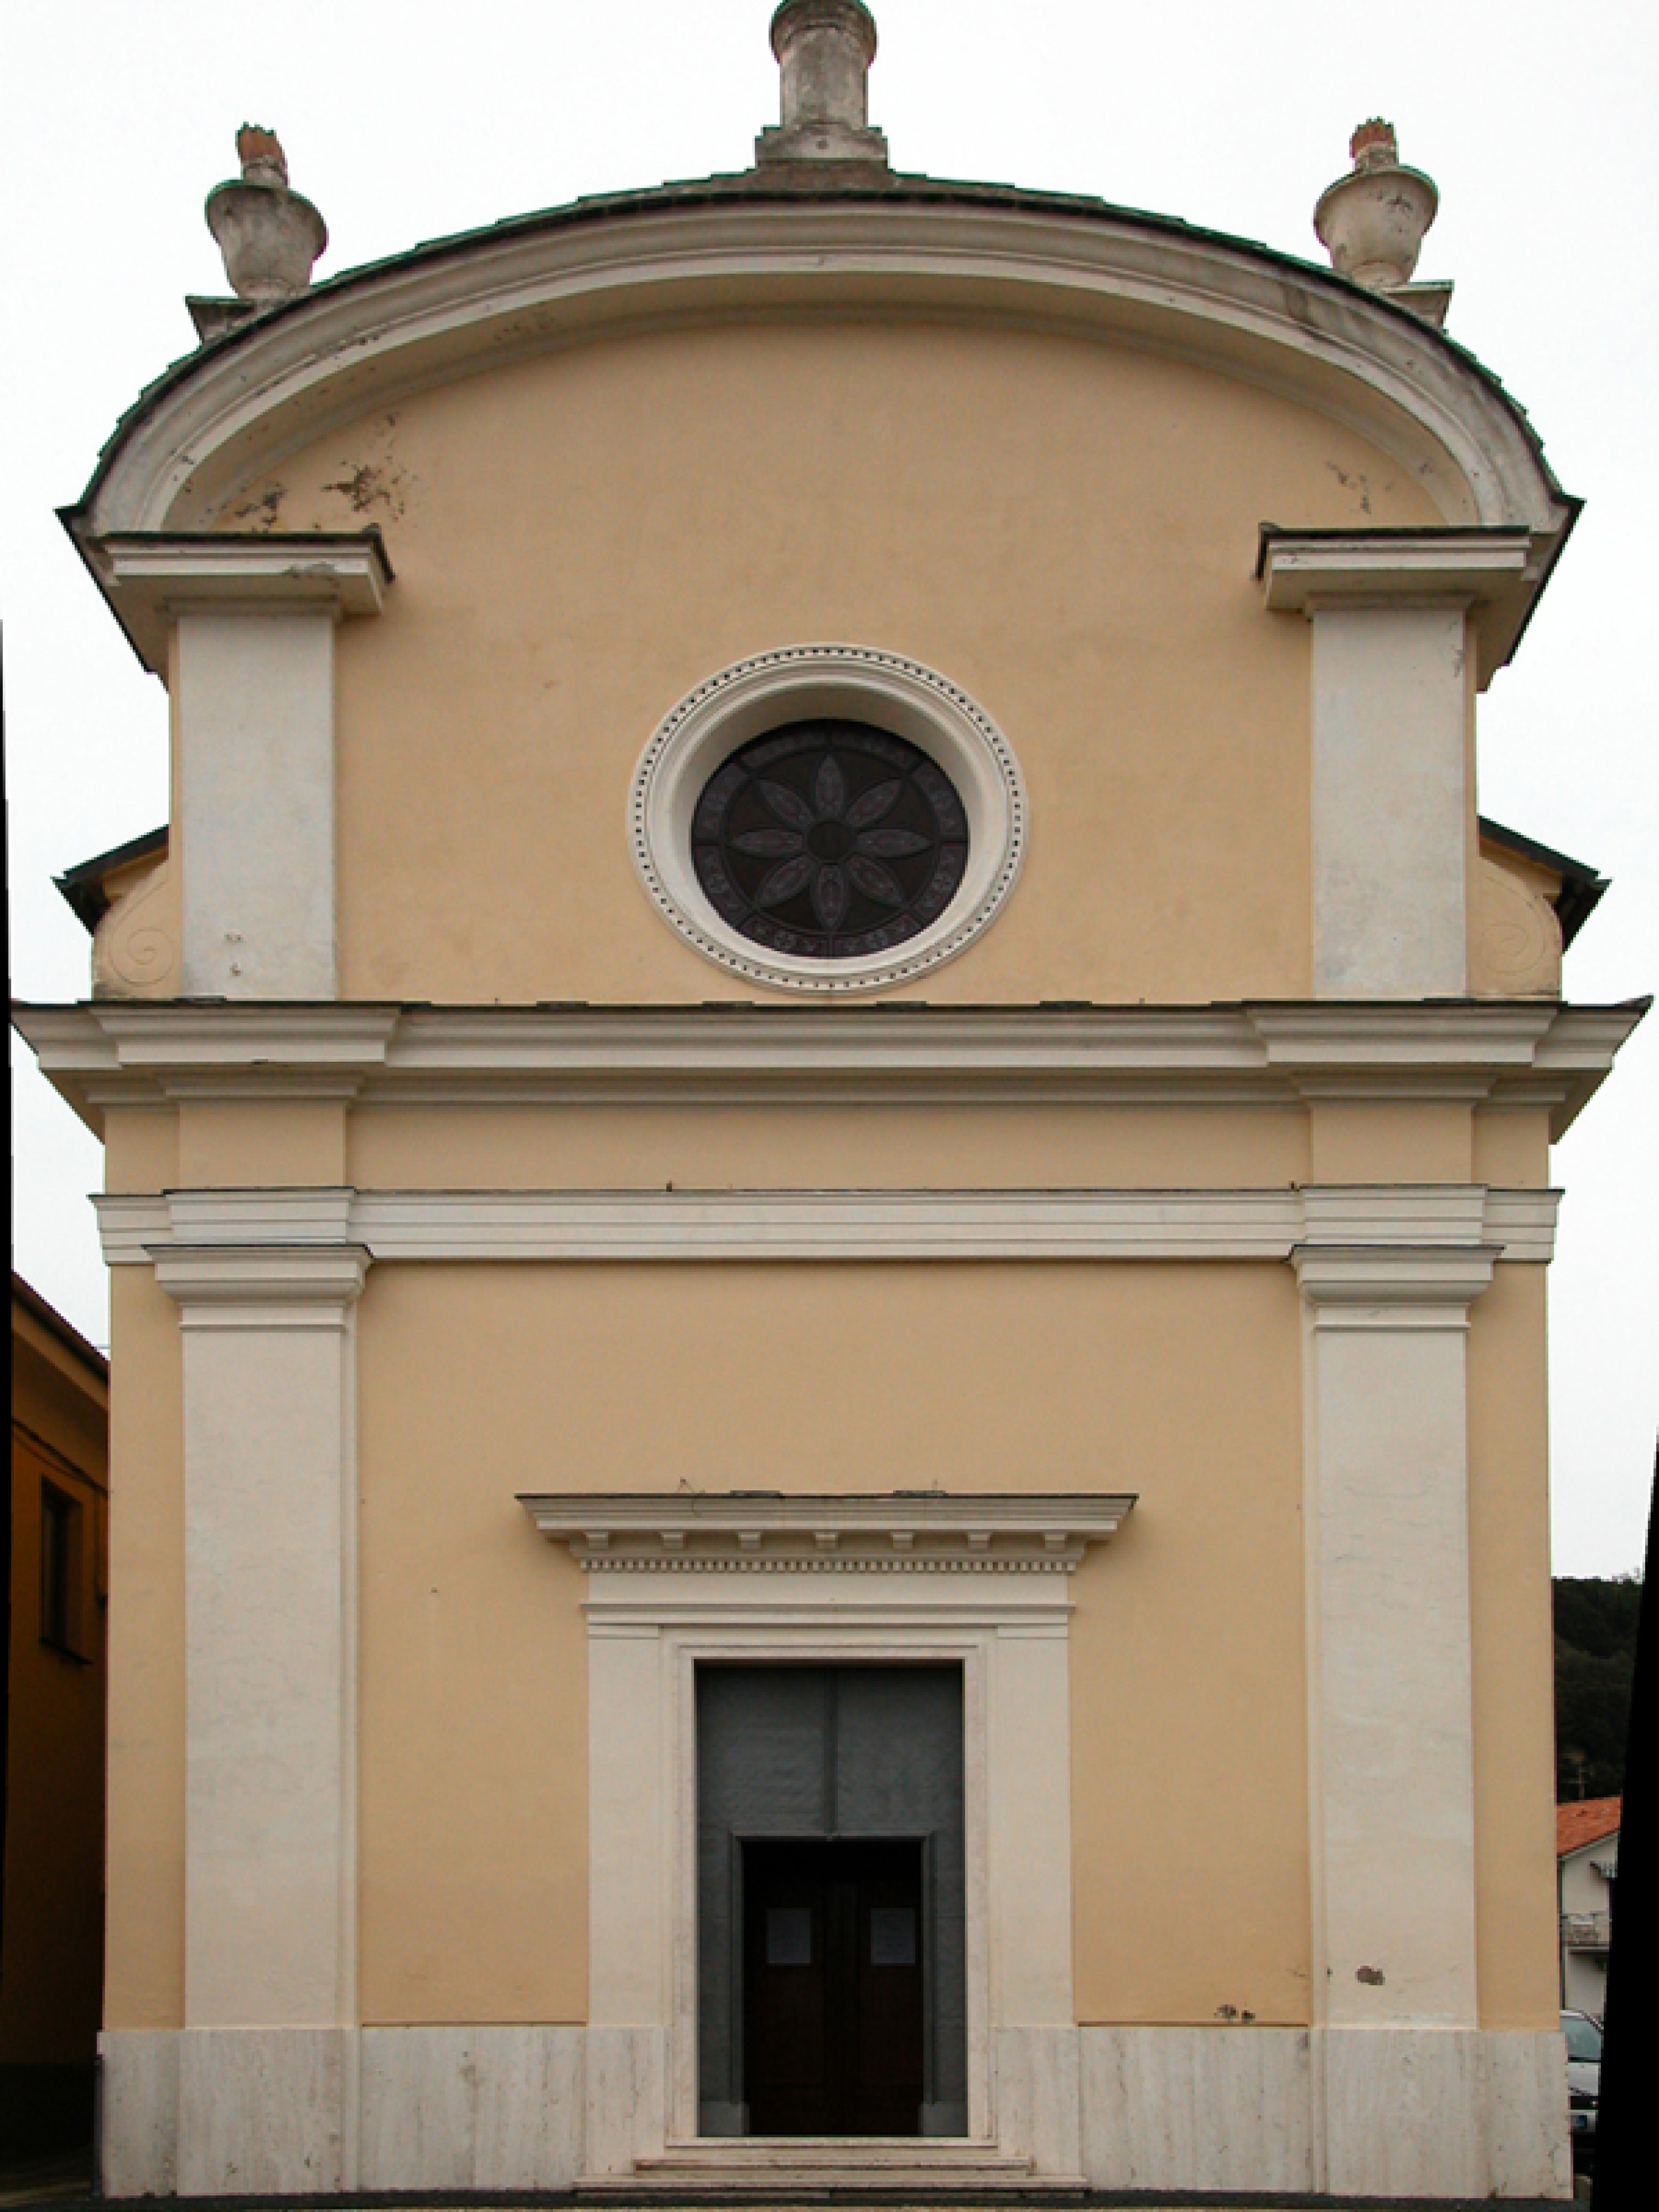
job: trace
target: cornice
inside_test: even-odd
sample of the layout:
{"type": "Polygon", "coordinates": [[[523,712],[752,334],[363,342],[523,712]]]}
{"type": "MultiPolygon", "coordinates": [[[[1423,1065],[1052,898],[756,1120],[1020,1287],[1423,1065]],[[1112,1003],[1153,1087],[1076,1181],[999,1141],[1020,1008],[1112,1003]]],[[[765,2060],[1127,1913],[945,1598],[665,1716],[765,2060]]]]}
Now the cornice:
{"type": "Polygon", "coordinates": [[[161,1106],[179,1099],[351,1097],[370,1104],[624,1103],[1188,1103],[1289,1106],[1322,1097],[1442,1098],[1547,1108],[1559,1138],[1604,1078],[1647,1004],[1578,1008],[1541,1001],[1299,1002],[1194,1007],[931,1007],[893,1000],[865,1006],[447,1008],[320,1002],[288,1006],[98,1000],[76,1006],[15,1006],[12,1018],[52,1081],[96,1132],[106,1106],[161,1106]]]}
{"type": "Polygon", "coordinates": [[[288,534],[127,532],[81,539],[82,550],[98,583],[146,667],[165,676],[171,618],[189,612],[324,612],[336,618],[379,615],[393,574],[380,531],[374,527],[360,532],[288,534]]]}
{"type": "Polygon", "coordinates": [[[1559,1192],[1433,1185],[1237,1189],[487,1191],[205,1190],[106,1194],[94,1199],[108,1265],[147,1265],[177,1246],[196,1256],[221,1247],[246,1255],[268,1246],[293,1259],[301,1249],[350,1245],[380,1264],[439,1262],[1178,1261],[1285,1261],[1298,1247],[1492,1249],[1508,1261],[1546,1263],[1552,1257],[1559,1192]]]}
{"type": "Polygon", "coordinates": [[[1544,568],[1577,510],[1552,478],[1523,413],[1469,355],[1406,313],[1325,270],[1242,240],[1097,203],[893,177],[869,193],[773,191],[736,179],[593,204],[499,225],[326,282],[179,364],[146,393],[120,425],[70,525],[79,536],[198,526],[273,455],[414,389],[593,334],[683,320],[833,313],[1024,322],[1161,351],[1260,384],[1359,428],[1408,468],[1449,524],[1511,526],[1534,533],[1544,568]]]}
{"type": "Polygon", "coordinates": [[[1320,1329],[1359,1331],[1439,1331],[1467,1328],[1468,1307],[1489,1287],[1500,1249],[1490,1245],[1400,1243],[1394,1245],[1304,1244],[1291,1255],[1302,1295],[1320,1329]]]}
{"type": "Polygon", "coordinates": [[[372,1255],[358,1246],[293,1246],[271,1242],[239,1246],[226,1242],[197,1247],[171,1242],[157,1245],[151,1252],[158,1284],[179,1303],[180,1326],[188,1330],[340,1328],[362,1292],[372,1255]]]}
{"type": "Polygon", "coordinates": [[[1091,1545],[1110,1540],[1135,1504],[1133,1493],[955,1494],[934,1491],[872,1495],[811,1495],[756,1492],[574,1493],[522,1495],[520,1500],[540,1534],[568,1545],[573,1559],[591,1571],[968,1572],[1073,1572],[1091,1545]]]}
{"type": "Polygon", "coordinates": [[[1296,532],[1263,525],[1256,568],[1268,610],[1313,615],[1328,609],[1447,603],[1470,608],[1479,650],[1479,679],[1483,687],[1511,653],[1540,585],[1539,554],[1528,531],[1510,528],[1296,532]]]}

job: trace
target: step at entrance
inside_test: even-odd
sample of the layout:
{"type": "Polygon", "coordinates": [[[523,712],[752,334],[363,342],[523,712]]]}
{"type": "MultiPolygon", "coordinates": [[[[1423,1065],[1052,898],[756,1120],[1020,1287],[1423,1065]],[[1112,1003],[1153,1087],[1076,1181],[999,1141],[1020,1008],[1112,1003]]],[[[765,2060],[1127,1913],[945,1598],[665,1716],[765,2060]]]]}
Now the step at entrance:
{"type": "Polygon", "coordinates": [[[584,2196],[617,2194],[666,2203],[678,2197],[726,2196],[763,2197],[775,2202],[833,2191],[837,2197],[914,2192],[918,2200],[965,2201],[975,2197],[1072,2195],[1085,2187],[1081,2176],[1036,2176],[1028,2159],[1002,2155],[988,2144],[907,2138],[818,2141],[800,2137],[763,2140],[753,2136],[738,2141],[672,2145],[661,2155],[640,2157],[632,2173],[584,2177],[578,2190],[584,2196]]]}

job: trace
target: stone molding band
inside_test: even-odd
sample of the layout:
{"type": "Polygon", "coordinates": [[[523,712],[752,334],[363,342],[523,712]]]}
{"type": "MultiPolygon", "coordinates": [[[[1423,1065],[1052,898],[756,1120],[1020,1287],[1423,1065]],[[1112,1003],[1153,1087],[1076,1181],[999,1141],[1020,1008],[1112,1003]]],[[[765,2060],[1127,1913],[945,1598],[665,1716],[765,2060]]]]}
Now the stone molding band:
{"type": "Polygon", "coordinates": [[[1389,1279],[1424,1282],[1443,1259],[1454,1265],[1550,1261],[1559,1192],[1491,1189],[1475,1184],[1201,1190],[1032,1190],[358,1192],[349,1188],[110,1194],[94,1198],[108,1265],[157,1264],[164,1286],[202,1308],[230,1296],[252,1269],[274,1298],[355,1297],[367,1264],[480,1261],[532,1262],[843,1261],[1292,1261],[1309,1295],[1337,1304],[1350,1247],[1395,1255],[1389,1279]]]}
{"type": "Polygon", "coordinates": [[[1090,1006],[956,1009],[903,1004],[659,1008],[436,1008],[350,1002],[195,1004],[161,1001],[14,1006],[13,1018],[48,1078],[96,1132],[106,1105],[161,1107],[180,1100],[325,1097],[375,1104],[686,1103],[1188,1103],[1292,1107],[1329,1099],[1435,1100],[1549,1109],[1557,1140],[1605,1078],[1646,1003],[1601,1007],[1462,1000],[1435,1004],[1329,1001],[1159,1008],[1090,1006]]]}
{"type": "Polygon", "coordinates": [[[542,1534],[568,1545],[573,1559],[588,1571],[688,1571],[1073,1572],[1091,1544],[1110,1540],[1135,1504],[1133,1493],[951,1493],[937,1492],[860,1495],[763,1495],[751,1492],[580,1493],[520,1495],[520,1502],[542,1534]]]}

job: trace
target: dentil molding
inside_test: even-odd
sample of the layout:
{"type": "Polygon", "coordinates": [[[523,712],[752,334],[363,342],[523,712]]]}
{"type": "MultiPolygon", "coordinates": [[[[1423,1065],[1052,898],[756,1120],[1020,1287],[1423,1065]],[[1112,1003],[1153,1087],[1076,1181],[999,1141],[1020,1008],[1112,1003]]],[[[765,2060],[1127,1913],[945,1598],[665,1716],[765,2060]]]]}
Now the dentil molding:
{"type": "Polygon", "coordinates": [[[1109,1540],[1134,1506],[1133,1493],[951,1494],[941,1491],[817,1496],[754,1492],[706,1492],[521,1495],[520,1501],[537,1528],[551,1540],[567,1543],[576,1563],[591,1571],[1073,1572],[1091,1544],[1109,1540]]]}

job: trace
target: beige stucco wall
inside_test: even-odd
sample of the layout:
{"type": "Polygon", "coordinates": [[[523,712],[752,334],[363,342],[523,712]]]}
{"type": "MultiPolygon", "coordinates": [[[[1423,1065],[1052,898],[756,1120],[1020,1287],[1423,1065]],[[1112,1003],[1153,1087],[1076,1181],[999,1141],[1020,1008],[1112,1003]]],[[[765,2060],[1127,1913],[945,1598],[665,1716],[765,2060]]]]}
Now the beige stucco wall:
{"type": "MultiPolygon", "coordinates": [[[[378,1267],[359,1309],[362,1529],[362,1999],[370,2021],[580,2020],[586,2010],[586,1668],[580,1578],[562,1552],[533,1535],[514,1495],[536,1487],[890,1487],[949,1468],[951,1487],[1132,1487],[1138,1513],[1076,1579],[1074,1828],[1079,2018],[1206,2021],[1229,2003],[1266,2021],[1305,2018],[1308,1929],[1297,1294],[1288,1269],[1210,1262],[1194,1266],[378,1267]],[[800,1362],[754,1356],[758,1341],[812,1346],[814,1371],[838,1378],[802,1417],[800,1362]]],[[[1541,1380],[1542,1271],[1505,1266],[1473,1316],[1470,1414],[1481,2007],[1487,2026],[1542,2026],[1553,2009],[1547,1534],[1541,1380]]],[[[121,1483],[112,1527],[109,2025],[177,2025],[182,2008],[183,1711],[179,1370],[176,1310],[143,1268],[115,1271],[113,1437],[121,1483]]]]}
{"type": "Polygon", "coordinates": [[[182,1103],[179,1114],[179,1180],[181,1188],[222,1188],[337,1186],[346,1180],[346,1107],[338,1100],[296,1098],[282,1101],[198,1100],[182,1103]]]}
{"type": "Polygon", "coordinates": [[[1546,1271],[1540,1266],[1510,1264],[1497,1268],[1492,1287],[1472,1310],[1468,1358],[1471,1597],[1476,1811],[1478,1987],[1482,2026],[1493,2028],[1553,2028],[1559,2000],[1555,1914],[1553,1696],[1546,1373],[1546,1271]]]}
{"type": "Polygon", "coordinates": [[[870,1188],[1283,1187],[1307,1180],[1307,1123],[1301,1109],[1159,1107],[688,1107],[362,1108],[351,1114],[349,1130],[350,1179],[361,1188],[870,1188]]]}
{"type": "Polygon", "coordinates": [[[362,2000],[372,2021],[580,2019],[586,1940],[585,1663],[579,1579],[563,1553],[532,1534],[514,1493],[555,1487],[881,1489],[943,1478],[957,1489],[1134,1487],[1143,1495],[1135,1528],[1079,1578],[1075,1790],[1079,1984],[1084,2018],[1206,2019],[1224,2001],[1293,2019],[1305,1984],[1306,1925],[1296,1294],[1289,1272],[1270,1267],[384,1267],[373,1273],[359,1315],[362,1533],[362,2000]],[[1180,1926],[1143,1909],[1151,1898],[1179,1906],[1180,1926]]]}
{"type": "Polygon", "coordinates": [[[642,1395],[591,1365],[573,1339],[571,1307],[590,1304],[591,1275],[539,1270],[389,1267],[374,1271],[358,1311],[361,1507],[360,2001],[366,2022],[580,2021],[586,2017],[586,1669],[580,1577],[568,1559],[536,1534],[514,1494],[589,1471],[603,1487],[612,1459],[570,1437],[567,1400],[585,1389],[608,1404],[617,1424],[642,1395]]]}
{"type": "Polygon", "coordinates": [[[1098,1331],[1082,1396],[1073,1389],[1064,1415],[1095,1434],[1113,1480],[1138,1490],[1140,1503],[1121,1535],[1078,1574],[1073,1638],[1073,1863],[1077,2017],[1081,2022],[1213,2023],[1229,2005],[1266,2023],[1306,2021],[1310,1947],[1297,1293],[1288,1269],[1214,1265],[1191,1270],[1160,1267],[1101,1270],[1098,1331]]]}
{"type": "MultiPolygon", "coordinates": [[[[176,1305],[144,1267],[117,1267],[111,1274],[111,1440],[109,1777],[105,2026],[123,2028],[175,2027],[184,2024],[185,1675],[182,1358],[176,1305]]],[[[120,1117],[143,1125],[161,1124],[166,1116],[120,1117]]],[[[132,1133],[139,1144],[159,1133],[148,1125],[132,1133]]]]}
{"type": "Polygon", "coordinates": [[[623,817],[634,765],[657,722],[693,684],[741,656],[806,640],[863,642],[921,659],[966,687],[1003,726],[1028,779],[1033,824],[1026,874],[998,925],[967,955],[914,988],[933,1000],[1204,1000],[1305,994],[1310,975],[1307,625],[1264,613],[1252,572],[1260,521],[1381,526],[1439,519],[1402,470],[1346,428],[1199,367],[1055,334],[993,327],[829,322],[679,329],[577,346],[416,395],[299,453],[222,510],[227,528],[383,526],[398,574],[384,616],[340,632],[340,935],[343,987],[349,995],[435,1000],[725,1000],[753,992],[684,948],[648,905],[630,867],[623,817]]]}
{"type": "MultiPolygon", "coordinates": [[[[1206,1262],[1171,1266],[376,1267],[359,1311],[362,1533],[362,2002],[371,2021],[580,2020],[586,2011],[586,1679],[579,1578],[562,1552],[534,1537],[514,1494],[556,1486],[890,1488],[947,1472],[951,1487],[1133,1487],[1142,1507],[1075,1582],[1077,1984],[1082,2019],[1202,2021],[1228,2003],[1270,2021],[1305,2016],[1307,1922],[1297,1299],[1288,1268],[1206,1262]],[[798,1346],[835,1382],[803,1414],[798,1346]]],[[[1273,1186],[1324,1176],[1537,1184],[1548,1175],[1544,1111],[1352,1106],[1278,1108],[426,1108],[188,1101],[181,1111],[110,1111],[110,1185],[351,1181],[364,1188],[933,1185],[1273,1186]]],[[[1494,2025],[1526,2025],[1551,2006],[1548,1662],[1540,1273],[1504,1266],[1473,1315],[1471,1419],[1483,2005],[1494,2025]]],[[[110,2023],[174,2022],[181,2002],[183,1795],[179,1358],[176,1309],[142,1267],[113,1273],[116,1357],[110,2023]]]]}

